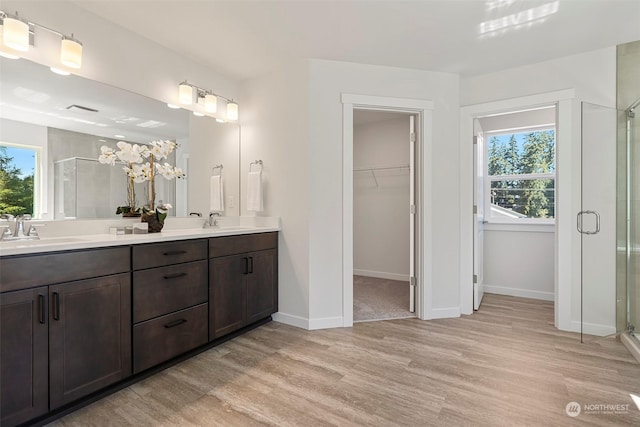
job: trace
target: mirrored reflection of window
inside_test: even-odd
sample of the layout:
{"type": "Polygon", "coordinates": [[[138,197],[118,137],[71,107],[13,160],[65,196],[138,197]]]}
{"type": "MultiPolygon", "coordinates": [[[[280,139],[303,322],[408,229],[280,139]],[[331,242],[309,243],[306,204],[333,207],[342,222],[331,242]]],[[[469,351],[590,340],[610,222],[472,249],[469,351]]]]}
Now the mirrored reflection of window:
{"type": "Polygon", "coordinates": [[[491,220],[521,220],[532,219],[553,220],[555,216],[555,177],[556,170],[555,147],[555,131],[551,129],[526,132],[494,134],[488,138],[487,149],[487,169],[489,205],[490,211],[487,216],[491,220]]]}
{"type": "Polygon", "coordinates": [[[35,180],[34,177],[38,168],[38,153],[37,149],[23,146],[16,146],[0,143],[0,214],[10,214],[15,216],[26,214],[35,214],[35,208],[34,202],[37,189],[34,184],[35,180]]]}

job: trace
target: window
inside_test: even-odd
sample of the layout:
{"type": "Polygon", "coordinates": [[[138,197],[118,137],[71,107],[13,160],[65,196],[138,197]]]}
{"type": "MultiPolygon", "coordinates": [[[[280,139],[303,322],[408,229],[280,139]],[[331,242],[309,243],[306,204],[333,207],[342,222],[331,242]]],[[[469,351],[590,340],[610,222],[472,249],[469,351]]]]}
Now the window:
{"type": "Polygon", "coordinates": [[[36,186],[34,186],[38,157],[38,149],[34,147],[17,146],[0,143],[0,214],[22,215],[26,213],[36,215],[35,196],[36,186]]]}
{"type": "Polygon", "coordinates": [[[511,133],[501,133],[487,134],[487,164],[486,194],[485,219],[496,222],[524,222],[532,220],[539,222],[553,222],[555,215],[555,182],[556,178],[555,143],[555,129],[539,129],[539,128],[511,133]]]}

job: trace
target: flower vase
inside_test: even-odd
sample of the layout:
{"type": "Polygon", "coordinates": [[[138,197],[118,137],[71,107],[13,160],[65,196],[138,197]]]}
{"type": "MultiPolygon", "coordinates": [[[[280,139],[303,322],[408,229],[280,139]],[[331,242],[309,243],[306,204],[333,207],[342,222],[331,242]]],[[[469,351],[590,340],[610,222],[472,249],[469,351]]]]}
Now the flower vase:
{"type": "Polygon", "coordinates": [[[145,222],[148,223],[148,232],[151,233],[161,232],[164,226],[164,222],[159,220],[156,212],[154,211],[146,212],[141,214],[141,222],[145,222]]]}

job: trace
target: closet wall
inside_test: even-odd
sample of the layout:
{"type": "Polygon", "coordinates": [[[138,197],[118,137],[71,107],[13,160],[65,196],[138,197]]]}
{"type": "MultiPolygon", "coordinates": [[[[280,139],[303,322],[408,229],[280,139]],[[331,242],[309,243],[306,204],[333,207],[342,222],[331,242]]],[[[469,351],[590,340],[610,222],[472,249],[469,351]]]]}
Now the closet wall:
{"type": "Polygon", "coordinates": [[[408,281],[409,272],[409,115],[404,114],[358,111],[354,111],[354,274],[396,280],[408,281]]]}

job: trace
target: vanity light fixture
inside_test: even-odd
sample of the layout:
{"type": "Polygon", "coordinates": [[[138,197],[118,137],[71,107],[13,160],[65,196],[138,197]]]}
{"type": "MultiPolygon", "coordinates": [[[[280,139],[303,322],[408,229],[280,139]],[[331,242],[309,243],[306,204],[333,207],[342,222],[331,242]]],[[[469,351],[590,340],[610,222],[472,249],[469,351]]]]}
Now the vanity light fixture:
{"type": "MultiPolygon", "coordinates": [[[[194,91],[197,105],[194,114],[199,115],[210,115],[219,119],[215,116],[218,112],[217,107],[217,103],[219,98],[227,102],[227,115],[226,119],[234,121],[238,119],[238,104],[234,101],[223,96],[217,94],[210,90],[204,89],[185,80],[178,87],[178,99],[181,105],[193,105],[194,91]]],[[[184,107],[194,112],[194,107],[184,107]]],[[[171,108],[174,108],[171,103],[167,105],[171,108]]]]}
{"type": "Polygon", "coordinates": [[[227,119],[233,121],[234,121],[238,120],[238,104],[232,100],[227,103],[227,119]]]}
{"type": "Polygon", "coordinates": [[[185,81],[179,85],[179,100],[181,104],[188,105],[192,104],[193,100],[193,87],[185,81]]]}
{"type": "Polygon", "coordinates": [[[4,27],[3,22],[4,21],[0,20],[0,56],[4,57],[8,59],[19,59],[19,56],[12,54],[9,50],[9,49],[4,46],[3,39],[3,35],[4,27]]]}
{"type": "Polygon", "coordinates": [[[17,51],[24,52],[28,51],[29,47],[29,23],[25,20],[19,17],[16,11],[16,15],[11,16],[6,14],[3,19],[3,44],[8,47],[17,51]]]}
{"type": "Polygon", "coordinates": [[[81,68],[82,58],[82,54],[83,46],[81,42],[73,38],[73,34],[70,36],[72,37],[62,36],[61,45],[61,50],[60,59],[61,63],[69,67],[77,69],[81,68]]]}
{"type": "Polygon", "coordinates": [[[50,66],[51,70],[59,74],[67,75],[71,73],[63,68],[67,67],[74,69],[80,69],[82,62],[82,43],[78,40],[74,38],[73,34],[69,36],[45,26],[32,22],[26,20],[18,16],[18,11],[12,16],[0,10],[0,19],[2,22],[0,46],[0,55],[10,58],[17,58],[21,57],[13,53],[27,52],[30,46],[34,46],[35,42],[35,29],[42,29],[61,37],[60,48],[60,65],[54,64],[50,66]],[[7,52],[6,48],[13,50],[7,52]]]}
{"type": "Polygon", "coordinates": [[[207,93],[204,98],[204,103],[205,111],[208,113],[216,113],[217,111],[217,96],[211,93],[207,93]]]}

